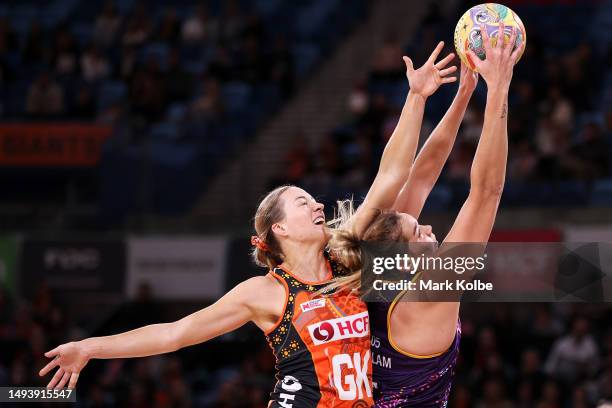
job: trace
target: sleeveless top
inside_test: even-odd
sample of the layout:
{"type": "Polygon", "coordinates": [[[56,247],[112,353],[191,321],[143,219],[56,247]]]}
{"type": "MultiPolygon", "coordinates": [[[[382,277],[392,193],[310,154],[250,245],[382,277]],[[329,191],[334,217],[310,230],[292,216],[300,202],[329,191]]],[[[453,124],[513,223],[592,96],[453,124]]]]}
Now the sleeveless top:
{"type": "MultiPolygon", "coordinates": [[[[297,408],[338,407],[364,408],[372,406],[370,342],[367,306],[357,297],[344,292],[334,293],[325,297],[313,295],[330,281],[314,283],[302,281],[280,266],[269,273],[285,287],[287,299],[285,309],[277,324],[264,334],[276,358],[276,382],[269,407],[297,408]]],[[[338,274],[334,262],[330,260],[328,266],[330,279],[338,274]]]]}
{"type": "Polygon", "coordinates": [[[409,407],[435,408],[446,407],[448,402],[458,356],[461,333],[461,326],[458,320],[456,334],[453,342],[447,351],[440,354],[428,356],[417,356],[402,351],[392,343],[389,329],[390,317],[394,307],[404,293],[400,293],[392,302],[376,302],[368,303],[368,309],[370,318],[372,339],[373,389],[376,408],[409,407]]]}

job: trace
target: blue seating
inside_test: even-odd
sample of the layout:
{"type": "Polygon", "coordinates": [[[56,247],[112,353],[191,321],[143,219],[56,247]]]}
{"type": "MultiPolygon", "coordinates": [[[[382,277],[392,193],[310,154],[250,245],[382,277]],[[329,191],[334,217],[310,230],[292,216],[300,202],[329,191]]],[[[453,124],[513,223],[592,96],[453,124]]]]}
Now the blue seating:
{"type": "Polygon", "coordinates": [[[249,107],[251,93],[252,89],[250,85],[240,82],[233,82],[223,86],[222,91],[222,95],[224,106],[230,114],[238,113],[243,111],[249,107]]]}
{"type": "Polygon", "coordinates": [[[589,205],[596,207],[608,207],[612,206],[612,179],[602,179],[604,180],[599,180],[594,183],[590,198],[589,199],[589,205]]]}
{"type": "Polygon", "coordinates": [[[177,124],[170,122],[163,122],[157,124],[153,126],[150,132],[151,139],[162,142],[169,142],[176,141],[180,137],[180,133],[177,124]]]}
{"type": "Polygon", "coordinates": [[[313,44],[307,43],[301,43],[303,44],[296,45],[293,49],[293,55],[294,59],[295,69],[297,76],[301,78],[305,76],[312,68],[319,59],[320,55],[319,47],[313,44]]]}
{"type": "MultiPolygon", "coordinates": [[[[164,105],[164,114],[144,125],[145,131],[139,130],[138,138],[125,137],[119,145],[129,145],[134,138],[137,143],[148,143],[155,147],[153,153],[125,147],[125,151],[106,152],[102,160],[102,183],[100,190],[112,195],[118,191],[125,202],[114,205],[108,201],[101,203],[117,214],[142,209],[144,204],[162,200],[156,191],[134,192],[143,179],[133,177],[115,189],[106,177],[114,177],[123,172],[138,172],[144,167],[149,166],[159,173],[158,181],[177,176],[188,177],[182,163],[166,163],[161,156],[167,154],[175,159],[181,157],[180,150],[168,145],[193,144],[199,164],[195,172],[209,177],[217,168],[218,163],[255,134],[257,129],[276,111],[285,96],[280,84],[272,81],[253,84],[240,82],[240,60],[243,56],[240,47],[205,40],[196,44],[169,44],[155,42],[160,20],[170,3],[160,0],[152,0],[146,3],[148,16],[153,21],[152,36],[136,51],[135,72],[154,59],[164,72],[171,47],[179,47],[181,68],[193,77],[192,95],[185,95],[187,101],[196,95],[218,46],[227,46],[233,66],[227,79],[223,78],[220,84],[221,97],[224,108],[222,117],[197,118],[189,115],[189,102],[164,105]]],[[[339,37],[361,14],[354,10],[363,9],[364,0],[355,0],[359,5],[347,11],[340,0],[307,0],[303,2],[288,2],[281,0],[239,0],[245,18],[255,12],[263,23],[263,41],[273,41],[278,35],[286,39],[293,56],[293,75],[296,80],[303,79],[333,46],[339,37]]],[[[22,48],[33,21],[40,21],[45,34],[44,46],[54,46],[54,31],[64,22],[76,41],[79,55],[92,43],[96,19],[102,11],[105,3],[101,1],[55,0],[14,0],[0,3],[0,17],[5,15],[16,32],[22,48]]],[[[120,40],[130,14],[136,5],[136,0],[115,1],[116,10],[123,18],[119,34],[112,45],[102,51],[109,62],[112,71],[108,79],[84,84],[79,72],[55,77],[64,89],[68,114],[65,119],[70,120],[70,109],[81,86],[88,86],[94,94],[98,111],[104,110],[118,103],[125,108],[126,117],[131,117],[127,90],[128,82],[120,68],[124,51],[120,40]]],[[[33,80],[42,72],[54,73],[54,67],[46,62],[24,64],[20,53],[8,53],[3,60],[17,75],[1,91],[3,117],[19,120],[25,117],[25,106],[28,90],[33,80]]],[[[181,21],[192,15],[195,3],[191,0],[177,0],[172,3],[181,21]]],[[[225,8],[226,2],[222,0],[211,0],[206,2],[211,18],[219,18],[225,8]]],[[[189,191],[183,195],[186,200],[191,193],[197,195],[206,183],[198,182],[183,186],[189,191]]],[[[122,139],[121,129],[128,126],[120,122],[112,140],[122,139]]],[[[173,203],[164,203],[160,208],[171,208],[173,203]]],[[[273,49],[263,47],[265,54],[273,49]]],[[[147,208],[158,209],[155,204],[147,208]]],[[[192,166],[191,160],[185,166],[192,166]]]]}
{"type": "Polygon", "coordinates": [[[125,96],[127,92],[126,86],[123,82],[113,81],[105,81],[100,84],[98,91],[98,110],[101,110],[107,108],[112,105],[121,101],[125,96]]]}

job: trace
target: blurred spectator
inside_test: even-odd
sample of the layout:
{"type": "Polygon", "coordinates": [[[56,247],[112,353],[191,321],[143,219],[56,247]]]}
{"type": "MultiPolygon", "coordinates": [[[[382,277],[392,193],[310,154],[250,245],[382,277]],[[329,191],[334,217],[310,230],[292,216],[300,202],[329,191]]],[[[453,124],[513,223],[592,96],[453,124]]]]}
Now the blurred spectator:
{"type": "Polygon", "coordinates": [[[504,384],[500,379],[496,378],[489,378],[485,383],[483,393],[483,398],[476,405],[477,408],[513,408],[513,404],[505,397],[504,384]]]}
{"type": "Polygon", "coordinates": [[[545,369],[547,373],[562,381],[567,385],[592,376],[597,370],[599,366],[599,355],[597,346],[589,330],[589,321],[585,318],[576,318],[573,323],[571,333],[557,340],[554,344],[546,362],[545,369]]]}
{"type": "Polygon", "coordinates": [[[561,406],[561,393],[559,387],[555,381],[549,380],[544,384],[541,395],[536,405],[536,408],[556,408],[561,406]]]}
{"type": "MultiPolygon", "coordinates": [[[[512,101],[512,114],[509,118],[508,125],[509,140],[516,142],[520,142],[526,139],[529,140],[535,128],[536,118],[533,111],[536,102],[533,85],[526,81],[516,82],[515,88],[517,96],[515,101],[512,101]]],[[[482,128],[482,116],[475,118],[478,123],[479,128],[472,133],[472,140],[477,141],[479,139],[482,128]]],[[[482,111],[483,107],[479,107],[477,111],[482,111]]]]}
{"type": "Polygon", "coordinates": [[[579,142],[570,149],[569,153],[564,159],[563,165],[568,172],[577,178],[592,179],[604,177],[609,171],[609,161],[607,144],[603,137],[602,130],[599,124],[594,122],[590,122],[585,124],[582,130],[578,136],[579,142]]]}
{"type": "Polygon", "coordinates": [[[293,94],[294,88],[294,79],[293,75],[294,71],[294,63],[293,58],[286,39],[283,35],[278,35],[275,40],[273,52],[269,57],[269,66],[267,70],[272,81],[279,85],[283,98],[287,98],[293,94]]]}
{"type": "Polygon", "coordinates": [[[156,40],[165,43],[176,45],[179,39],[180,31],[180,21],[177,14],[176,8],[172,6],[169,6],[164,13],[160,25],[159,29],[156,36],[156,40]]]}
{"type": "Polygon", "coordinates": [[[193,80],[192,76],[184,70],[180,60],[179,48],[172,48],[168,54],[167,68],[165,73],[165,77],[164,81],[166,86],[168,102],[183,101],[189,98],[192,94],[193,80]]]}
{"type": "Polygon", "coordinates": [[[5,16],[0,17],[0,54],[18,51],[19,44],[17,35],[15,31],[11,25],[9,19],[5,16]]]}
{"type": "Polygon", "coordinates": [[[28,33],[23,51],[23,57],[24,61],[30,64],[36,64],[44,62],[46,58],[45,36],[41,24],[35,19],[31,24],[30,29],[28,33]]]}
{"type": "Polygon", "coordinates": [[[29,115],[34,118],[49,118],[56,117],[64,113],[64,92],[62,88],[57,82],[53,81],[47,73],[42,73],[35,82],[31,85],[27,95],[26,110],[29,115]]]}
{"type": "Polygon", "coordinates": [[[222,82],[227,82],[235,78],[237,69],[227,48],[223,46],[218,46],[207,70],[207,76],[214,78],[222,82]]]}
{"type": "Polygon", "coordinates": [[[303,134],[299,133],[296,138],[293,146],[284,159],[283,172],[282,178],[285,179],[278,184],[296,184],[304,177],[308,169],[310,161],[310,155],[307,141],[303,134]]]}
{"type": "Polygon", "coordinates": [[[119,68],[118,76],[120,80],[126,81],[130,81],[136,69],[137,65],[137,56],[134,47],[128,46],[123,46],[121,53],[121,62],[119,68]]]}
{"type": "Polygon", "coordinates": [[[137,47],[143,45],[151,33],[152,28],[152,24],[147,13],[147,8],[145,3],[139,2],[135,8],[135,9],[128,21],[126,29],[123,35],[122,42],[124,46],[135,46],[137,47]]]}
{"type": "Polygon", "coordinates": [[[140,117],[150,122],[154,122],[159,120],[164,110],[165,103],[163,86],[160,86],[160,79],[157,69],[154,65],[150,65],[147,69],[143,68],[139,69],[134,75],[131,81],[129,90],[131,105],[131,111],[133,115],[140,117]]]}
{"type": "Polygon", "coordinates": [[[349,96],[347,101],[347,105],[349,110],[355,117],[359,117],[364,114],[365,114],[368,109],[369,105],[369,96],[367,90],[367,85],[364,80],[362,80],[355,84],[349,96]]]}
{"type": "Polygon", "coordinates": [[[201,2],[196,6],[193,14],[185,20],[182,26],[181,31],[182,40],[187,44],[192,44],[206,40],[215,41],[218,35],[218,23],[216,20],[209,17],[206,3],[201,2]]]}
{"type": "Polygon", "coordinates": [[[76,118],[83,120],[89,121],[93,119],[96,113],[96,108],[94,98],[92,92],[90,88],[86,86],[81,86],[78,90],[75,99],[74,105],[72,109],[73,115],[76,118]]]}
{"type": "Polygon", "coordinates": [[[524,350],[521,356],[521,360],[519,376],[522,380],[527,382],[533,389],[540,390],[546,378],[546,377],[542,369],[542,363],[539,350],[529,348],[524,350]]]}
{"type": "Polygon", "coordinates": [[[267,71],[266,62],[256,37],[252,36],[248,36],[244,38],[243,47],[243,55],[241,59],[238,63],[238,69],[240,78],[246,82],[253,84],[263,82],[266,78],[267,71]]]}
{"type": "Polygon", "coordinates": [[[219,30],[219,39],[222,44],[232,47],[237,39],[238,39],[243,32],[245,27],[245,20],[239,2],[235,0],[230,0],[224,3],[224,9],[221,18],[219,30]]]}
{"type": "Polygon", "coordinates": [[[75,39],[66,27],[62,27],[56,31],[55,40],[54,60],[53,65],[56,73],[61,76],[75,74],[78,70],[78,50],[75,39]]]}
{"type": "Polygon", "coordinates": [[[215,79],[210,78],[204,80],[204,89],[202,95],[201,95],[193,101],[190,107],[190,111],[193,118],[198,119],[217,120],[223,112],[223,106],[220,95],[220,89],[219,82],[215,79]]]}
{"type": "Polygon", "coordinates": [[[523,140],[514,147],[513,154],[508,165],[507,173],[510,180],[529,180],[533,175],[538,163],[538,158],[536,153],[530,142],[526,140],[523,140]]]}
{"type": "Polygon", "coordinates": [[[395,80],[405,77],[405,64],[402,59],[403,52],[396,33],[392,32],[386,35],[383,45],[377,50],[374,59],[372,73],[372,79],[395,80]]]}
{"type": "Polygon", "coordinates": [[[572,104],[562,93],[561,89],[557,86],[554,86],[549,89],[547,100],[543,102],[543,113],[550,116],[554,124],[567,131],[571,131],[574,123],[574,113],[572,104]]]}
{"type": "Polygon", "coordinates": [[[121,16],[118,14],[113,0],[107,0],[104,5],[103,11],[101,13],[96,19],[93,35],[93,39],[96,44],[104,48],[109,47],[114,41],[118,33],[121,23],[121,16]]]}
{"type": "Polygon", "coordinates": [[[109,76],[110,72],[110,66],[107,59],[96,46],[91,46],[83,55],[81,58],[81,67],[83,78],[87,81],[94,82],[109,76]]]}

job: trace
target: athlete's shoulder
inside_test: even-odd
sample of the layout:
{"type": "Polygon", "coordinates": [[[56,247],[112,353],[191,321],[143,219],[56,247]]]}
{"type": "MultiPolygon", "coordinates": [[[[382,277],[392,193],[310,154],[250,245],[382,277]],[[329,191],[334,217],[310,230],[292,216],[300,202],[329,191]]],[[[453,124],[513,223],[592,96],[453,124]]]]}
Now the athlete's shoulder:
{"type": "Polygon", "coordinates": [[[259,276],[252,277],[238,284],[235,289],[239,290],[244,296],[245,300],[256,302],[263,300],[261,299],[277,298],[279,294],[284,295],[285,289],[281,283],[269,273],[268,274],[259,276]]]}

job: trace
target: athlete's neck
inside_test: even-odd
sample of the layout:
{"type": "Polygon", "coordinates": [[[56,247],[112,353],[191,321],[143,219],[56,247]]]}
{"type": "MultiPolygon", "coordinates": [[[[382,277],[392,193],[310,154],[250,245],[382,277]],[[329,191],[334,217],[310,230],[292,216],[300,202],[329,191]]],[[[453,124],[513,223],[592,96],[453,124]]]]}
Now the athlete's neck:
{"type": "Polygon", "coordinates": [[[322,250],[316,246],[308,249],[303,248],[299,253],[294,254],[286,254],[284,261],[282,266],[300,279],[313,282],[323,281],[329,278],[329,272],[326,259],[322,250]]]}

